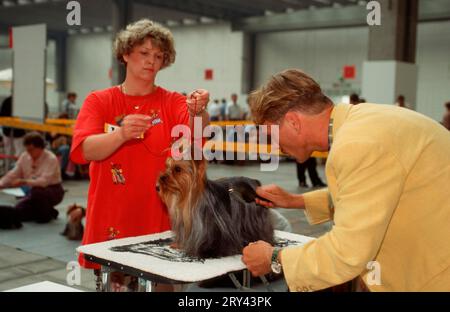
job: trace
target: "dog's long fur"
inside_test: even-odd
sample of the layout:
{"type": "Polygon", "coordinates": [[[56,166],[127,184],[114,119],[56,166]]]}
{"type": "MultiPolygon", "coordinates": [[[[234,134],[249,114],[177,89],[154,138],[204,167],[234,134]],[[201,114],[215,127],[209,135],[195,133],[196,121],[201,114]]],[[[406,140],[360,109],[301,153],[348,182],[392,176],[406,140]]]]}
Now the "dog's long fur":
{"type": "Polygon", "coordinates": [[[157,185],[157,189],[162,200],[168,207],[174,233],[176,246],[184,251],[188,255],[201,258],[215,258],[233,255],[241,253],[244,246],[253,241],[262,240],[273,244],[273,228],[268,209],[255,203],[256,187],[260,185],[259,181],[244,177],[226,178],[213,181],[207,179],[206,172],[206,160],[176,160],[169,158],[166,163],[166,171],[160,175],[157,185]]]}

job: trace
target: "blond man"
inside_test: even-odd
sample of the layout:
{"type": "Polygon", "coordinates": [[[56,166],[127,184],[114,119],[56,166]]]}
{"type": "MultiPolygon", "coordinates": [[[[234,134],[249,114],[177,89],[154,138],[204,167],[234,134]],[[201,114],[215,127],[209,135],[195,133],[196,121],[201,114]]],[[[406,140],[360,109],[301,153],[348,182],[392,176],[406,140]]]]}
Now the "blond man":
{"type": "Polygon", "coordinates": [[[334,105],[312,78],[298,70],[287,70],[272,77],[268,83],[251,94],[250,100],[253,117],[258,124],[279,125],[279,142],[282,150],[302,162],[308,159],[313,151],[330,151],[325,170],[329,188],[304,194],[291,194],[274,185],[264,186],[258,189],[257,193],[267,200],[259,202],[269,207],[304,209],[310,224],[317,224],[332,220],[334,224],[332,230],[319,238],[300,247],[277,249],[264,242],[252,243],[243,250],[243,260],[254,275],[262,275],[281,264],[284,276],[291,291],[314,291],[341,284],[359,277],[360,286],[371,291],[450,291],[450,226],[450,199],[446,188],[450,181],[450,137],[447,130],[440,124],[418,113],[387,105],[373,104],[364,104],[356,106],[345,104],[334,105]]]}

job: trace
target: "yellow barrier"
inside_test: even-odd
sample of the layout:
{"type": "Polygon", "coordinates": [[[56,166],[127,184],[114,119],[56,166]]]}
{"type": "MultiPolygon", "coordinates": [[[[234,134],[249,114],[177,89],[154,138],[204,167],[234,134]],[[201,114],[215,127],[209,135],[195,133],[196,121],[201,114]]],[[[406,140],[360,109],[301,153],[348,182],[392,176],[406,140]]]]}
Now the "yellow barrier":
{"type": "Polygon", "coordinates": [[[76,120],[70,119],[46,119],[45,123],[47,124],[60,125],[69,126],[73,126],[75,124],[76,120]]]}
{"type": "Polygon", "coordinates": [[[226,126],[230,126],[247,125],[254,125],[254,122],[246,120],[241,120],[243,121],[216,121],[210,122],[210,125],[214,125],[223,127],[226,126]]]}
{"type": "Polygon", "coordinates": [[[23,121],[18,118],[12,117],[0,117],[0,125],[3,126],[22,129],[39,131],[46,132],[57,133],[72,136],[73,134],[73,129],[70,127],[66,127],[58,126],[43,124],[38,123],[29,121],[23,121]]]}
{"type": "MultiPolygon", "coordinates": [[[[21,118],[9,117],[0,117],[0,125],[8,127],[45,132],[56,133],[72,136],[73,134],[73,129],[72,127],[76,120],[60,119],[47,119],[45,124],[41,124],[33,122],[19,120],[21,118]],[[63,126],[56,126],[58,125],[65,125],[63,126]]],[[[272,152],[271,145],[250,143],[221,142],[213,141],[207,141],[207,147],[213,147],[217,150],[224,152],[252,153],[265,154],[270,154],[284,156],[289,156],[280,152],[272,152]]],[[[234,122],[213,122],[210,124],[219,126],[226,125],[242,125],[244,121],[236,121],[234,122]]],[[[311,157],[322,158],[326,158],[329,154],[325,152],[314,152],[311,157]]],[[[251,122],[246,124],[252,124],[251,122]]]]}
{"type": "MultiPolygon", "coordinates": [[[[272,148],[270,144],[243,143],[234,142],[218,141],[207,141],[205,145],[209,152],[213,148],[217,151],[225,152],[248,153],[255,153],[267,155],[267,154],[278,155],[288,157],[289,155],[281,152],[280,150],[276,151],[272,151],[272,148]]],[[[328,152],[313,152],[312,157],[319,158],[328,158],[328,152]]]]}

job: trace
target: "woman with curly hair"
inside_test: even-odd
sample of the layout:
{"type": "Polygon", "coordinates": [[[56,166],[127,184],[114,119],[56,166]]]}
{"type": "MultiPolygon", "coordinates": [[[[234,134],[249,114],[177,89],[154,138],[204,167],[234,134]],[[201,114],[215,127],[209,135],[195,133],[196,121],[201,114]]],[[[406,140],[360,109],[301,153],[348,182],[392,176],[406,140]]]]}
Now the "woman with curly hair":
{"type": "MultiPolygon", "coordinates": [[[[169,30],[147,19],[143,19],[129,25],[122,31],[117,34],[114,44],[114,53],[118,60],[126,66],[126,78],[122,84],[90,93],[84,102],[75,125],[70,159],[77,163],[90,163],[90,180],[86,221],[86,228],[82,244],[90,244],[120,238],[137,236],[161,232],[171,229],[167,210],[157,195],[155,187],[157,177],[165,168],[165,161],[168,156],[173,139],[171,135],[172,128],[177,125],[189,125],[192,129],[195,116],[202,117],[204,127],[208,121],[208,115],[205,110],[209,99],[209,93],[205,90],[196,90],[186,97],[176,92],[169,91],[155,84],[155,80],[159,71],[171,65],[175,60],[175,53],[173,36],[169,30]]],[[[79,260],[81,265],[86,268],[96,269],[98,274],[99,266],[86,260],[81,254],[79,260]]]]}

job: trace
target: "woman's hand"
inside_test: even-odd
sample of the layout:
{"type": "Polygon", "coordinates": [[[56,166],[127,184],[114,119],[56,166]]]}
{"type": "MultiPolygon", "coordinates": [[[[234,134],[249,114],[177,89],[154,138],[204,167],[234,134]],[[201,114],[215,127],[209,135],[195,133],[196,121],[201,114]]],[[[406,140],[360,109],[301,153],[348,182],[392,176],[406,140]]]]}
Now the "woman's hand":
{"type": "Polygon", "coordinates": [[[126,115],[121,124],[119,131],[121,132],[121,136],[124,141],[127,141],[133,139],[142,138],[143,134],[151,127],[151,117],[147,115],[137,114],[126,115]]]}
{"type": "Polygon", "coordinates": [[[10,183],[10,187],[16,188],[14,187],[20,187],[26,185],[26,180],[24,179],[16,179],[14,180],[10,183]]]}
{"type": "Polygon", "coordinates": [[[201,89],[197,89],[187,95],[187,100],[186,100],[188,108],[189,114],[192,116],[197,116],[201,114],[206,108],[209,101],[209,93],[207,90],[201,89]]]}
{"type": "Polygon", "coordinates": [[[302,195],[292,194],[286,191],[277,185],[272,184],[270,185],[262,186],[257,188],[256,191],[257,195],[264,199],[256,198],[256,203],[270,208],[276,207],[287,208],[303,208],[304,204],[303,197],[302,195]]]}

